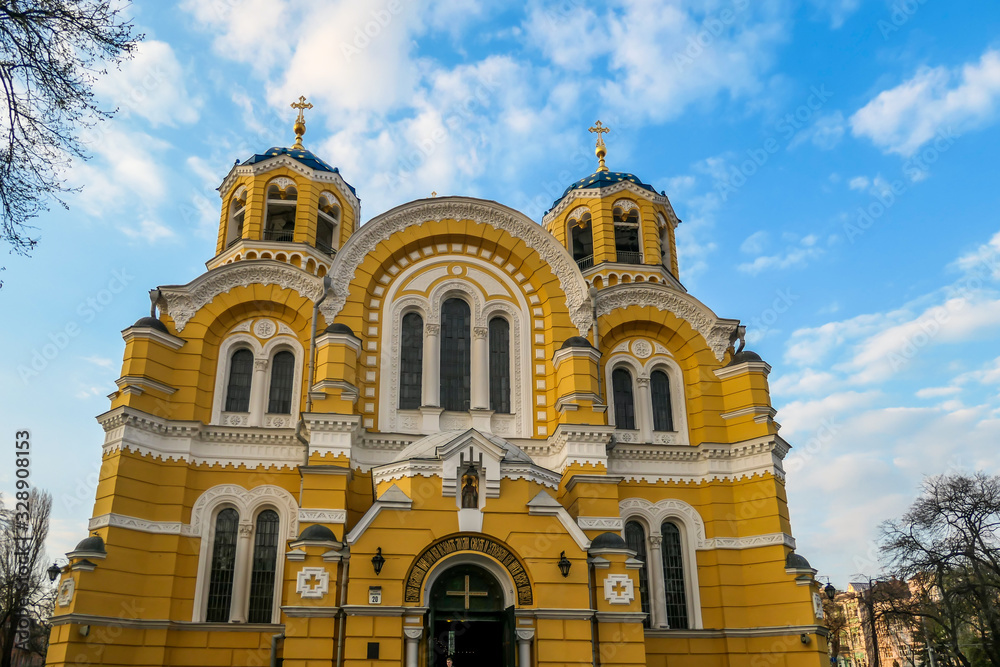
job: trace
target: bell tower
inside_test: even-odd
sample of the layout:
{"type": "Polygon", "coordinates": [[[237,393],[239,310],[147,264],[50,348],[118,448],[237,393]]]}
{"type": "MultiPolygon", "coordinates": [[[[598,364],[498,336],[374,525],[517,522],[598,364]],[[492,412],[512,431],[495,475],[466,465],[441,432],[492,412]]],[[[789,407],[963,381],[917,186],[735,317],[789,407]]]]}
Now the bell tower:
{"type": "Polygon", "coordinates": [[[597,135],[595,154],[598,159],[598,168],[594,173],[570,185],[543,218],[543,224],[567,249],[578,265],[589,285],[598,289],[625,283],[647,282],[671,285],[682,289],[679,279],[676,252],[675,228],[680,223],[665,193],[657,193],[654,188],[631,173],[610,171],[606,164],[607,147],[603,135],[611,131],[598,120],[589,131],[597,135]]]}
{"type": "Polygon", "coordinates": [[[290,263],[318,276],[326,275],[333,258],[358,226],[360,203],[356,190],[344,180],[338,168],[331,166],[303,146],[303,137],[306,131],[304,112],[314,106],[301,97],[290,106],[298,111],[293,127],[296,139],[292,147],[273,147],[246,160],[236,162],[218,189],[222,200],[222,210],[215,257],[207,263],[209,269],[242,260],[269,259],[290,263]]]}

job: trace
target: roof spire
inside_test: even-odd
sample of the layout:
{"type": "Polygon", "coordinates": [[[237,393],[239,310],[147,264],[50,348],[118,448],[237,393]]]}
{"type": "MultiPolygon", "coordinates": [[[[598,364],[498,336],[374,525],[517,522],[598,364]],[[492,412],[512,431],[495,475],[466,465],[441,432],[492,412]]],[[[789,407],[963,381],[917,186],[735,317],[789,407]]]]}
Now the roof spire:
{"type": "Polygon", "coordinates": [[[602,125],[601,121],[597,120],[594,126],[589,128],[589,132],[597,134],[597,140],[595,153],[599,160],[599,165],[598,172],[608,172],[605,162],[606,148],[602,134],[610,132],[610,129],[602,125]]]}
{"type": "Polygon", "coordinates": [[[294,109],[298,109],[298,115],[293,128],[296,135],[295,143],[292,149],[305,150],[302,141],[302,136],[306,133],[306,128],[303,110],[313,108],[312,104],[306,102],[306,96],[300,96],[299,101],[290,105],[294,109]]]}

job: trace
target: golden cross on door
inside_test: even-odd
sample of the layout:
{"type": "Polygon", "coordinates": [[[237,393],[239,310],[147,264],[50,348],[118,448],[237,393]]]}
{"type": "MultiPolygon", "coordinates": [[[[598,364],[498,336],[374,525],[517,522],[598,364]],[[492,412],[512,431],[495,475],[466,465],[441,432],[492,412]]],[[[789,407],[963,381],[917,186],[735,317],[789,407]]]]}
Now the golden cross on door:
{"type": "Polygon", "coordinates": [[[484,591],[480,592],[470,590],[470,576],[465,574],[465,591],[447,591],[445,595],[452,596],[463,596],[465,599],[465,610],[470,610],[470,597],[475,596],[484,597],[489,595],[489,593],[484,591]]]}

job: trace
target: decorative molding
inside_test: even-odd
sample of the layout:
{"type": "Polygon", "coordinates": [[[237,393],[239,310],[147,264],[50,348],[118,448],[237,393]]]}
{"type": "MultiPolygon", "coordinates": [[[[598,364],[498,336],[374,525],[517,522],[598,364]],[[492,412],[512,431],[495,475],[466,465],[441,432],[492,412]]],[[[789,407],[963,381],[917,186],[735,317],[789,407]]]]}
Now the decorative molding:
{"type": "Polygon", "coordinates": [[[88,531],[92,531],[107,527],[123,528],[135,531],[156,534],[179,535],[188,527],[188,535],[190,530],[188,525],[181,522],[152,521],[126,515],[114,513],[107,513],[90,518],[88,525],[88,531]]]}
{"type": "Polygon", "coordinates": [[[342,509],[326,509],[300,508],[298,511],[298,522],[303,523],[346,524],[346,510],[342,509]]]}
{"type": "Polygon", "coordinates": [[[253,334],[259,338],[265,340],[270,338],[278,332],[273,321],[269,319],[260,319],[255,322],[253,326],[253,334]]]}
{"type": "Polygon", "coordinates": [[[329,573],[325,568],[319,567],[305,567],[297,573],[296,580],[296,592],[304,599],[322,599],[329,591],[329,585],[330,577],[329,573]]]}
{"type": "Polygon", "coordinates": [[[280,607],[282,613],[291,618],[332,618],[338,616],[341,607],[291,606],[293,605],[286,605],[280,607]]]}
{"type": "Polygon", "coordinates": [[[597,317],[605,316],[617,309],[624,309],[632,306],[645,307],[653,307],[661,311],[668,311],[685,320],[702,336],[719,361],[723,359],[733,334],[739,324],[738,320],[719,319],[709,308],[693,297],[658,284],[647,283],[620,285],[607,288],[597,293],[597,317]]]}
{"type": "Polygon", "coordinates": [[[283,488],[272,485],[263,485],[247,489],[241,486],[229,484],[215,485],[203,492],[194,503],[191,513],[192,521],[189,528],[182,528],[182,534],[204,537],[210,522],[212,509],[221,504],[226,504],[236,508],[241,518],[252,516],[255,510],[262,506],[269,506],[277,510],[284,526],[287,539],[294,539],[298,533],[298,504],[293,496],[283,488]]]}
{"type": "Polygon", "coordinates": [[[771,370],[771,366],[763,361],[750,361],[731,366],[726,366],[715,371],[715,375],[721,379],[725,379],[751,372],[755,372],[762,373],[766,378],[771,370]]]}
{"type": "Polygon", "coordinates": [[[286,154],[266,158],[254,164],[240,164],[233,166],[219,187],[220,196],[224,198],[238,177],[245,176],[257,176],[279,168],[284,167],[304,176],[312,181],[331,184],[336,188],[353,207],[356,220],[360,220],[360,200],[352,191],[338,171],[321,171],[312,169],[286,154]]]}
{"type": "Polygon", "coordinates": [[[65,607],[70,605],[74,596],[75,590],[75,580],[71,577],[67,577],[60,585],[58,590],[57,603],[59,607],[65,607]]]}
{"type": "Polygon", "coordinates": [[[328,322],[341,311],[347,300],[349,286],[355,278],[357,268],[378,245],[406,228],[427,222],[450,219],[485,224],[508,233],[535,251],[558,279],[565,295],[570,317],[582,336],[591,328],[592,318],[587,286],[575,262],[564,247],[542,227],[522,214],[497,203],[461,197],[447,197],[409,203],[376,217],[360,228],[348,241],[334,259],[330,272],[333,279],[334,295],[322,305],[328,322]]]}
{"type": "Polygon", "coordinates": [[[140,327],[132,326],[122,331],[123,340],[127,343],[134,339],[151,339],[165,346],[172,350],[177,350],[187,342],[183,339],[150,327],[140,327]]]}
{"type": "MultiPolygon", "coordinates": [[[[273,260],[246,260],[224,265],[209,271],[187,284],[161,287],[157,306],[170,315],[177,331],[181,332],[198,311],[221,294],[226,293],[237,287],[248,287],[252,285],[276,285],[283,289],[293,290],[304,298],[314,302],[322,296],[322,279],[294,266],[273,260]]],[[[332,321],[332,316],[327,316],[327,322],[332,321]]]]}
{"type": "Polygon", "coordinates": [[[653,354],[653,348],[649,341],[643,339],[639,339],[631,342],[631,351],[638,359],[645,359],[649,357],[653,354]]]}
{"type": "Polygon", "coordinates": [[[147,390],[151,390],[160,392],[169,396],[175,393],[177,389],[164,383],[148,378],[141,376],[123,376],[114,381],[120,391],[133,391],[140,394],[147,390]]]}
{"type": "MultiPolygon", "coordinates": [[[[733,481],[763,476],[768,473],[781,480],[785,478],[782,461],[791,448],[779,435],[769,435],[735,443],[701,443],[695,446],[680,444],[649,444],[624,442],[620,438],[608,455],[608,473],[622,476],[627,481],[652,483],[669,482],[699,483],[717,480],[733,481]]],[[[656,432],[655,436],[671,434],[656,432]]]]}
{"type": "Polygon", "coordinates": [[[798,625],[796,626],[766,626],[747,628],[696,629],[673,630],[669,629],[646,629],[644,633],[646,637],[703,639],[712,638],[719,638],[780,637],[787,636],[796,638],[796,643],[802,634],[828,636],[828,631],[824,626],[814,625],[798,625]]]}
{"type": "Polygon", "coordinates": [[[543,217],[542,224],[546,225],[563,211],[567,209],[577,199],[591,199],[609,197],[620,192],[629,192],[653,203],[663,205],[668,211],[674,225],[681,223],[673,210],[668,198],[664,195],[649,191],[629,181],[621,181],[609,186],[601,188],[590,188],[573,190],[563,196],[543,217]]]}
{"type": "Polygon", "coordinates": [[[618,532],[622,531],[624,527],[624,522],[622,518],[618,517],[586,517],[582,516],[577,519],[578,526],[583,530],[596,530],[618,532]]]}
{"type": "Polygon", "coordinates": [[[612,208],[618,207],[622,209],[623,213],[626,213],[634,209],[638,211],[638,206],[633,200],[621,198],[614,201],[612,208]]]}

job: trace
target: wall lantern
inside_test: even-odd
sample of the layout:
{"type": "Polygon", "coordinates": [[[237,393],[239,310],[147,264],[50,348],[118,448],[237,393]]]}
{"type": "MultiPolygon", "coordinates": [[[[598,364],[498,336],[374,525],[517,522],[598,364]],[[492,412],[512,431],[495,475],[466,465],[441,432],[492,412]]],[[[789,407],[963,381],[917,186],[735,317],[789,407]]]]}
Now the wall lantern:
{"type": "Polygon", "coordinates": [[[565,555],[565,551],[562,551],[560,555],[560,559],[558,562],[558,566],[561,573],[563,577],[567,577],[569,573],[571,567],[571,563],[565,555]]]}
{"type": "Polygon", "coordinates": [[[382,556],[381,547],[378,547],[376,554],[372,557],[371,561],[376,575],[379,575],[384,565],[385,561],[384,557],[382,556]]]}
{"type": "Polygon", "coordinates": [[[833,600],[837,592],[835,587],[831,583],[827,583],[823,590],[825,594],[829,600],[833,600]]]}
{"type": "Polygon", "coordinates": [[[47,570],[47,574],[50,582],[54,582],[58,578],[61,573],[61,568],[54,562],[47,570]]]}

